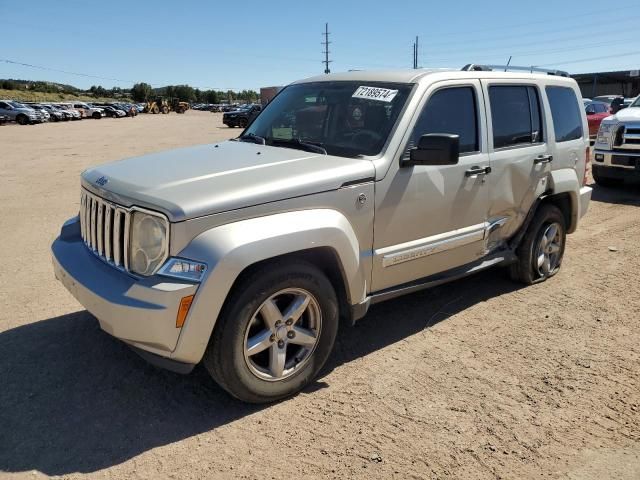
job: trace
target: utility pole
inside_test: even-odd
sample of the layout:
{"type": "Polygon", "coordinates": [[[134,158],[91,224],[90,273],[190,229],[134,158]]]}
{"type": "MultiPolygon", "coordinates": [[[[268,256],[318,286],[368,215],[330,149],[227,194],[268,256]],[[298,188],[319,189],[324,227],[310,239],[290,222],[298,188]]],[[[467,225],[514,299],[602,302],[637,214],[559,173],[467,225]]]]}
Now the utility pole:
{"type": "Polygon", "coordinates": [[[415,45],[415,52],[416,50],[415,57],[415,69],[418,69],[419,61],[418,62],[419,54],[419,41],[418,36],[416,36],[415,45]]]}
{"type": "Polygon", "coordinates": [[[322,62],[325,64],[325,68],[324,73],[326,74],[330,74],[329,63],[332,63],[329,59],[329,45],[330,43],[329,38],[328,23],[325,23],[325,31],[323,34],[325,39],[322,43],[323,46],[324,44],[324,51],[322,52],[325,56],[325,60],[322,62]]]}

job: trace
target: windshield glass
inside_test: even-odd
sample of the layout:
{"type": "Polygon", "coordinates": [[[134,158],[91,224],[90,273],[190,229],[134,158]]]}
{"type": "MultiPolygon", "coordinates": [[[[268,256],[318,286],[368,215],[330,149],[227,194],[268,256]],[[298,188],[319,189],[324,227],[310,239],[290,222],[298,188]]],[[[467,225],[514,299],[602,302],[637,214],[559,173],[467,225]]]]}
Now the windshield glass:
{"type": "Polygon", "coordinates": [[[629,106],[634,107],[640,107],[640,96],[638,96],[633,103],[629,106]]]}
{"type": "Polygon", "coordinates": [[[297,84],[286,87],[272,100],[246,131],[245,135],[252,135],[262,137],[267,145],[300,148],[302,142],[322,147],[329,155],[356,156],[363,155],[372,156],[380,153],[412,89],[412,85],[371,82],[336,81],[297,84]]]}
{"type": "Polygon", "coordinates": [[[18,102],[12,101],[11,101],[7,103],[10,103],[13,107],[18,108],[29,108],[24,105],[18,102]]]}

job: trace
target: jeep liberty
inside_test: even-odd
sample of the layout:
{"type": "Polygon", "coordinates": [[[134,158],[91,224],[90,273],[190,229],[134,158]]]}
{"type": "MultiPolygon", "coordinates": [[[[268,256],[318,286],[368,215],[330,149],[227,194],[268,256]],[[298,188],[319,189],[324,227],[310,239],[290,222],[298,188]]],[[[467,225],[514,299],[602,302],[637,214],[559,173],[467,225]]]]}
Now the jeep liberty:
{"type": "Polygon", "coordinates": [[[66,222],[52,247],[55,276],[98,321],[104,331],[122,340],[153,364],[186,374],[201,361],[216,382],[234,396],[246,402],[271,402],[299,392],[317,376],[332,350],[340,322],[351,323],[363,317],[373,304],[496,266],[507,266],[515,280],[531,284],[552,278],[562,266],[566,235],[575,231],[589,204],[592,189],[585,185],[589,146],[588,125],[576,81],[556,74],[491,71],[487,67],[468,66],[461,70],[356,71],[318,76],[286,86],[235,140],[156,153],[90,168],[81,174],[80,213],[66,222]]]}

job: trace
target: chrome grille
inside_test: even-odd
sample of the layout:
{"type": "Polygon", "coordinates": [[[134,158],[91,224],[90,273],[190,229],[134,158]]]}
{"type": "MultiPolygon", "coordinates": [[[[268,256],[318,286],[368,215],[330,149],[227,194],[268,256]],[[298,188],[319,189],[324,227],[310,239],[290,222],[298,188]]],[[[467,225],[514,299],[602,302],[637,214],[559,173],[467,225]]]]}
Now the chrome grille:
{"type": "Polygon", "coordinates": [[[130,212],[125,208],[109,202],[84,190],[81,194],[80,210],[81,236],[87,247],[103,259],[116,266],[128,270],[128,257],[130,212]]]}

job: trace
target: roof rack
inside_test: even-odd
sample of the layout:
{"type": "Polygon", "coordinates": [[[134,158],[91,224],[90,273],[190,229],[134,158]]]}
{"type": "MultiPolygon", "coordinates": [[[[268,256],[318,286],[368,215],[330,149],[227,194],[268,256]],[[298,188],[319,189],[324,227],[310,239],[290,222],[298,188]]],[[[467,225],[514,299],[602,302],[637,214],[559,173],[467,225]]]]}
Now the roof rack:
{"type": "Polygon", "coordinates": [[[510,70],[521,71],[527,71],[531,73],[545,73],[549,75],[553,75],[565,77],[569,77],[568,72],[560,70],[548,69],[532,66],[494,65],[467,64],[460,70],[465,71],[487,71],[502,70],[506,72],[510,70]]]}

